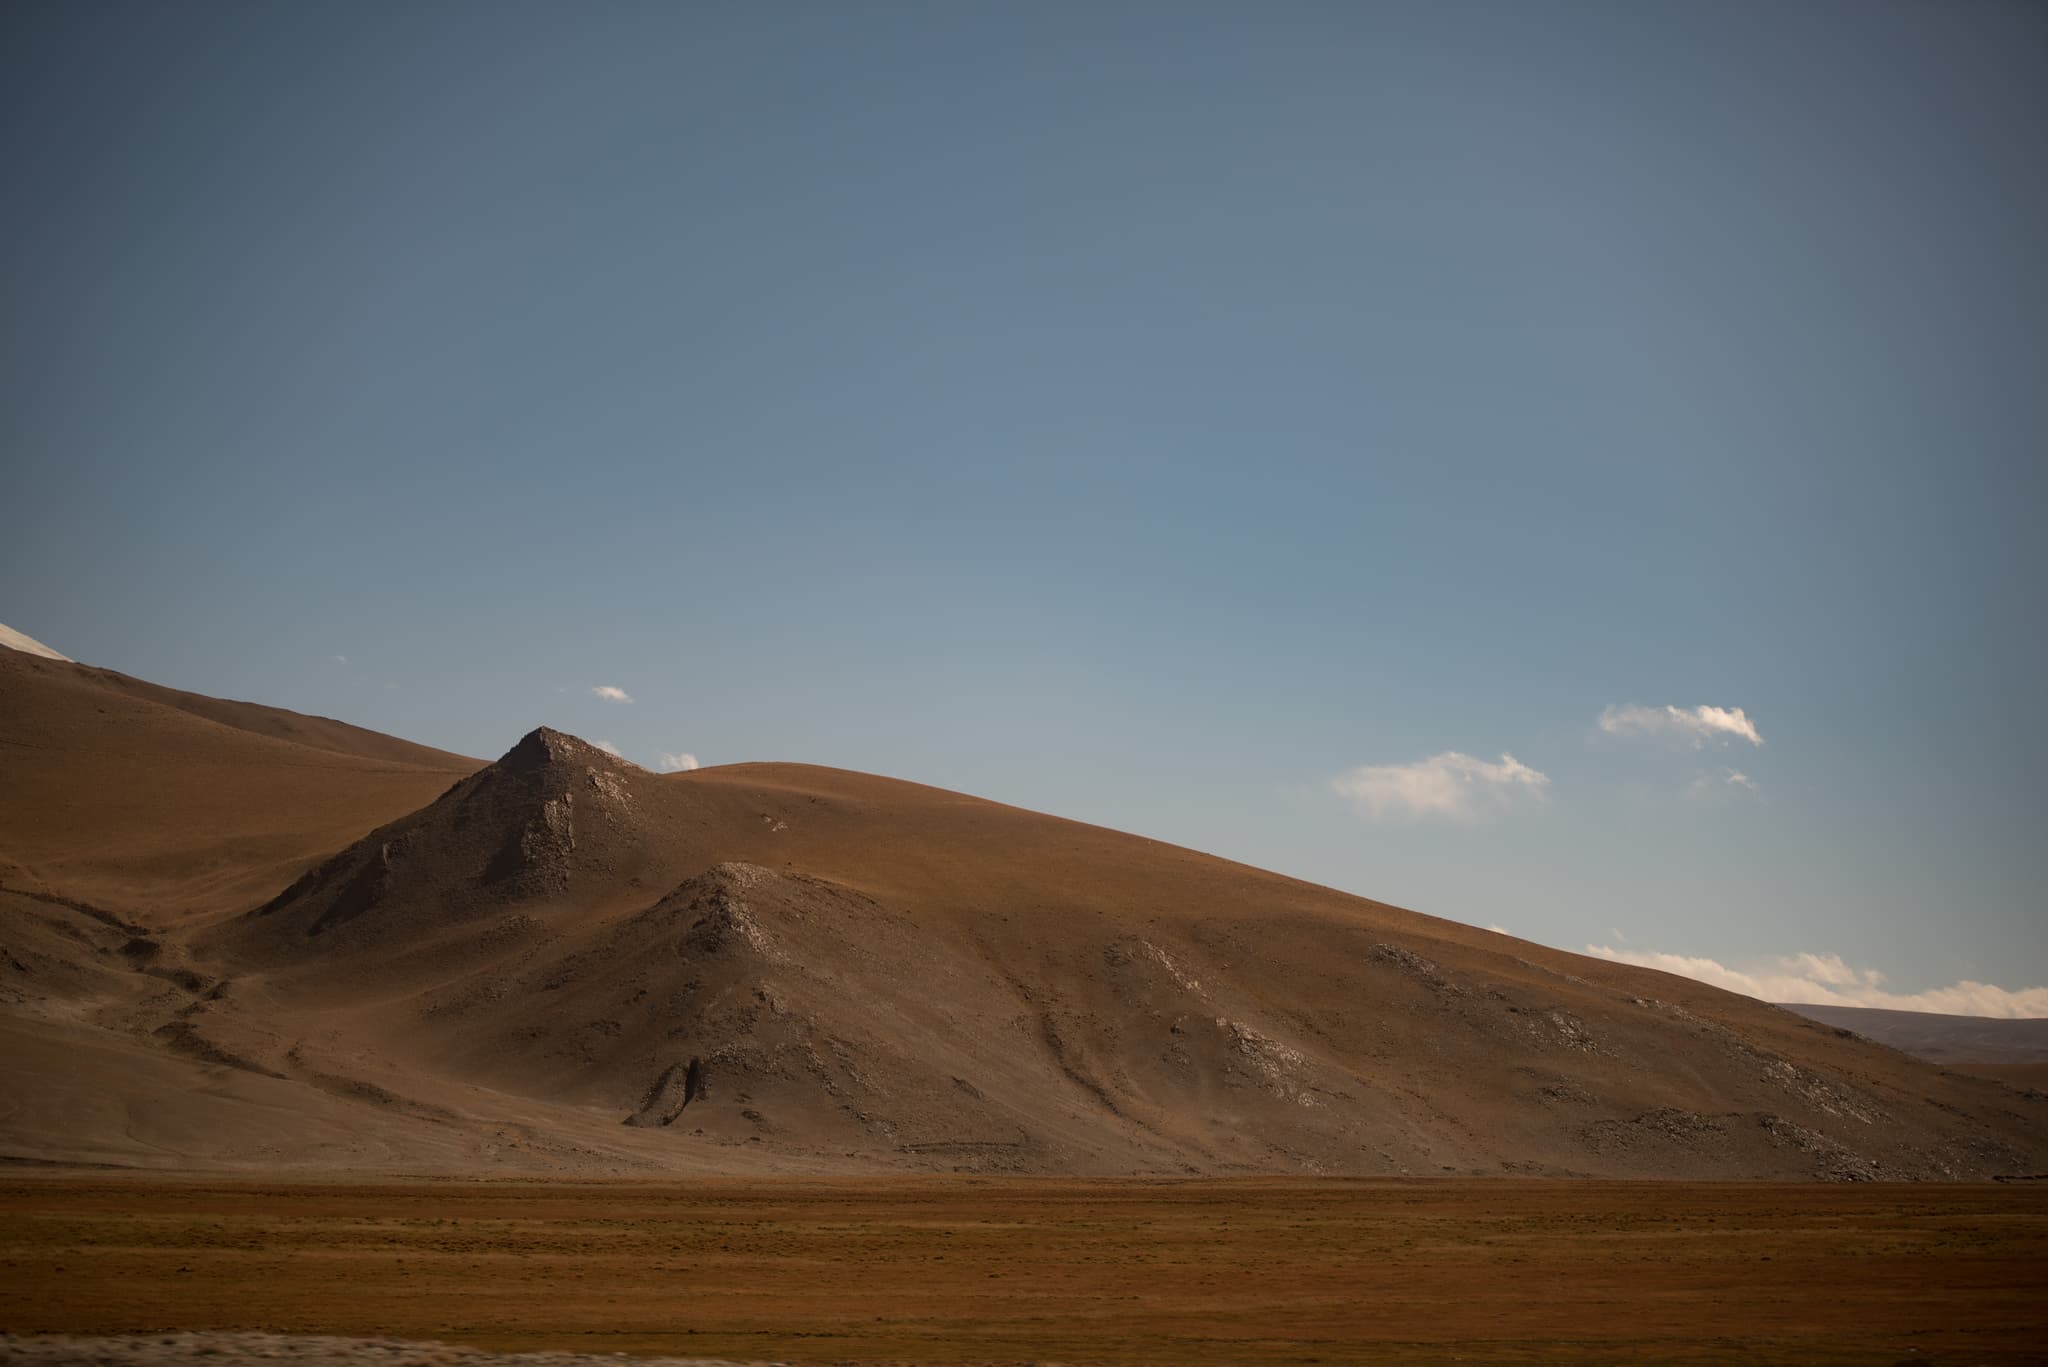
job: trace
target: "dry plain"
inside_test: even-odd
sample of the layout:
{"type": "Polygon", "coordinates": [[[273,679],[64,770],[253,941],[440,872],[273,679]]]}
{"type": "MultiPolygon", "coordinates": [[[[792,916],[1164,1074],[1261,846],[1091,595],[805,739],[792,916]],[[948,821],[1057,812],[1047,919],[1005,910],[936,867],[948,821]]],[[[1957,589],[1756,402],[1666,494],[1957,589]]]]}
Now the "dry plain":
{"type": "Polygon", "coordinates": [[[261,1331],[543,1350],[821,1363],[2048,1362],[2048,1187],[2021,1179],[2048,1171],[2048,1098],[2023,1078],[1966,1077],[1825,1023],[1688,980],[1566,953],[1127,835],[901,781],[795,764],[747,764],[657,776],[544,727],[489,764],[284,710],[190,695],[109,672],[0,649],[0,1330],[26,1336],[261,1331]]]}
{"type": "Polygon", "coordinates": [[[2040,1184],[1820,1184],[1268,1179],[1181,1181],[938,1178],[612,1183],[263,1184],[237,1181],[22,1175],[0,1184],[0,1326],[14,1333],[110,1334],[205,1329],[416,1338],[502,1349],[763,1358],[798,1363],[1098,1362],[1102,1363],[1577,1362],[2019,1363],[2048,1361],[2048,1188],[2040,1184]]]}

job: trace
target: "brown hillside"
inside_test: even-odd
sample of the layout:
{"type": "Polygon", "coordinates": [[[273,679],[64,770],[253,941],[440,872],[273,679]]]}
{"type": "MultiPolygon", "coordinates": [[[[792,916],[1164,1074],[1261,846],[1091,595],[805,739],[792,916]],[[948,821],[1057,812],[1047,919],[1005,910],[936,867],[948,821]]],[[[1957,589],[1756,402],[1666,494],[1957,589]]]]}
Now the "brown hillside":
{"type": "MultiPolygon", "coordinates": [[[[0,1108],[0,1154],[155,1165],[563,1172],[956,1169],[1043,1172],[1517,1172],[1669,1177],[1963,1178],[2048,1169],[2048,1099],[1940,1071],[1786,1011],[1683,979],[1562,953],[1161,844],[913,784],[803,765],[739,765],[660,777],[545,729],[475,773],[402,767],[430,793],[338,839],[287,888],[276,859],[219,884],[262,893],[191,900],[191,918],[143,934],[40,904],[41,921],[10,918],[14,1109],[0,1108]],[[150,1097],[113,1119],[106,1095],[150,1097]]],[[[75,716],[77,745],[115,756],[148,727],[176,733],[214,765],[222,808],[310,827],[329,777],[269,771],[250,744],[305,764],[309,748],[220,727],[180,732],[161,709],[95,725],[48,695],[91,680],[47,679],[37,706],[75,716]]],[[[60,871],[122,885],[126,907],[150,902],[155,874],[132,860],[108,868],[77,852],[60,871]]],[[[76,813],[30,848],[88,849],[89,823],[76,813]]],[[[161,806],[128,822],[175,844],[180,819],[161,806]]]]}
{"type": "Polygon", "coordinates": [[[1970,1017],[1937,1013],[1829,1005],[1787,1003],[1786,1009],[1891,1047],[1926,1061],[1941,1064],[2048,1065],[2048,1019],[1970,1017]]]}
{"type": "Polygon", "coordinates": [[[321,718],[181,693],[104,670],[0,649],[0,888],[63,896],[162,923],[269,895],[311,862],[380,823],[429,801],[478,762],[321,718]]]}

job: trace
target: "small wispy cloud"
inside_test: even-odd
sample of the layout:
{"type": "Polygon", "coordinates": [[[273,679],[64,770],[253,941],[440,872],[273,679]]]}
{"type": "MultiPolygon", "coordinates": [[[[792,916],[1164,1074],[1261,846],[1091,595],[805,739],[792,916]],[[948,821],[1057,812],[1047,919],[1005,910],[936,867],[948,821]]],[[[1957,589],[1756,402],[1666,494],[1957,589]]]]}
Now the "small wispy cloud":
{"type": "Polygon", "coordinates": [[[615,744],[607,740],[600,740],[591,741],[594,747],[615,757],[623,759],[623,754],[615,744]]]}
{"type": "Polygon", "coordinates": [[[1695,748],[1702,748],[1710,741],[1746,740],[1754,746],[1762,746],[1764,742],[1757,727],[1742,708],[1725,708],[1707,705],[1685,708],[1675,706],[1651,707],[1632,704],[1607,706],[1599,716],[1598,725],[1603,732],[1616,736],[1639,735],[1679,739],[1688,742],[1695,748]]]}
{"type": "Polygon", "coordinates": [[[1589,944],[1584,952],[1595,957],[1676,974],[1769,1002],[1851,1006],[2007,1018],[2048,1017],[2048,985],[2013,990],[1969,980],[1920,992],[1898,994],[1885,987],[1886,975],[1874,969],[1856,968],[1837,954],[1804,952],[1770,958],[1751,971],[1734,968],[1713,959],[1589,944]]]}
{"type": "Polygon", "coordinates": [[[656,756],[663,772],[673,772],[694,770],[700,767],[699,760],[695,754],[688,752],[669,752],[657,751],[656,756]]]}
{"type": "Polygon", "coordinates": [[[1761,794],[1761,789],[1756,780],[1738,770],[1730,768],[1698,775],[1687,788],[1684,795],[1687,799],[1699,800],[1732,793],[1761,794]]]}
{"type": "Polygon", "coordinates": [[[1406,765],[1361,766],[1331,779],[1331,788],[1354,804],[1362,815],[1375,820],[1390,816],[1437,817],[1469,821],[1485,807],[1503,804],[1518,795],[1542,796],[1550,783],[1547,776],[1505,753],[1494,763],[1452,750],[1406,765]]]}
{"type": "Polygon", "coordinates": [[[335,663],[342,666],[347,666],[349,663],[348,656],[341,654],[335,654],[332,658],[335,663]]]}
{"type": "Polygon", "coordinates": [[[599,699],[610,702],[624,704],[629,704],[634,701],[629,694],[623,689],[613,685],[599,685],[591,687],[590,692],[599,699]]]}

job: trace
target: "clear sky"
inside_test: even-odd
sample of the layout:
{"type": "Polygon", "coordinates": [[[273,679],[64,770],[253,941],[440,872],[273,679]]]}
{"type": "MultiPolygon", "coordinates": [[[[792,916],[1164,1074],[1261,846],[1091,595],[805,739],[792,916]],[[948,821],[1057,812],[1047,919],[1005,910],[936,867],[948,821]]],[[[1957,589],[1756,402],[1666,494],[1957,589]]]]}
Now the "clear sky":
{"type": "Polygon", "coordinates": [[[546,722],[660,766],[787,758],[897,775],[1147,834],[1570,949],[1712,960],[1695,971],[1781,995],[2048,1014],[2048,739],[2039,718],[2048,663],[2048,9],[2036,3],[1474,3],[140,4],[16,0],[0,9],[0,619],[74,657],[181,687],[321,713],[485,757],[546,722]]]}

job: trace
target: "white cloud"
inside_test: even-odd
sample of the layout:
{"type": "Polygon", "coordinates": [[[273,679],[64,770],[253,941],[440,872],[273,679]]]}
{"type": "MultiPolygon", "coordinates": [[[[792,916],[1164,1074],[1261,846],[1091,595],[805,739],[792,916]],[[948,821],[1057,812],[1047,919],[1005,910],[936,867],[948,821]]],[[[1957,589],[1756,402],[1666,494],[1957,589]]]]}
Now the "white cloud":
{"type": "Polygon", "coordinates": [[[348,656],[341,654],[336,654],[331,658],[338,664],[346,667],[349,663],[348,656]]]}
{"type": "Polygon", "coordinates": [[[656,756],[664,772],[673,772],[694,770],[700,767],[697,756],[689,752],[677,752],[673,753],[657,751],[656,756]]]}
{"type": "Polygon", "coordinates": [[[1687,709],[1675,706],[1649,707],[1632,705],[1608,705],[1598,719],[1600,730],[1612,735],[1643,735],[1676,738],[1690,742],[1694,748],[1702,748],[1710,739],[1725,743],[1731,739],[1746,740],[1754,746],[1762,746],[1764,742],[1756,726],[1742,708],[1725,708],[1703,705],[1687,709]]]}
{"type": "Polygon", "coordinates": [[[612,685],[599,685],[591,688],[591,693],[598,698],[610,702],[624,704],[630,704],[634,700],[623,689],[612,685]]]}
{"type": "Polygon", "coordinates": [[[1836,954],[1798,953],[1769,959],[1752,972],[1731,968],[1714,959],[1589,945],[1584,952],[1593,956],[1677,974],[1766,1001],[1851,1006],[2008,1018],[2048,1017],[2048,987],[2038,986],[2013,990],[1969,980],[1916,993],[1896,993],[1885,988],[1885,975],[1877,970],[1856,968],[1836,954]]]}
{"type": "Polygon", "coordinates": [[[623,759],[623,754],[615,744],[606,740],[593,740],[594,747],[615,757],[623,759]]]}
{"type": "Polygon", "coordinates": [[[1331,779],[1331,787],[1372,820],[1392,816],[1438,816],[1464,820],[1475,817],[1483,803],[1503,803],[1522,791],[1541,797],[1548,785],[1549,777],[1504,753],[1496,764],[1453,750],[1407,765],[1362,766],[1331,779]]]}
{"type": "Polygon", "coordinates": [[[1735,769],[1724,769],[1717,772],[1699,774],[1683,793],[1686,798],[1697,800],[1727,794],[1731,791],[1761,795],[1760,785],[1751,777],[1735,769]]]}
{"type": "Polygon", "coordinates": [[[1512,934],[1506,927],[1497,923],[1490,923],[1485,927],[1489,932],[1506,935],[1512,934]]]}

